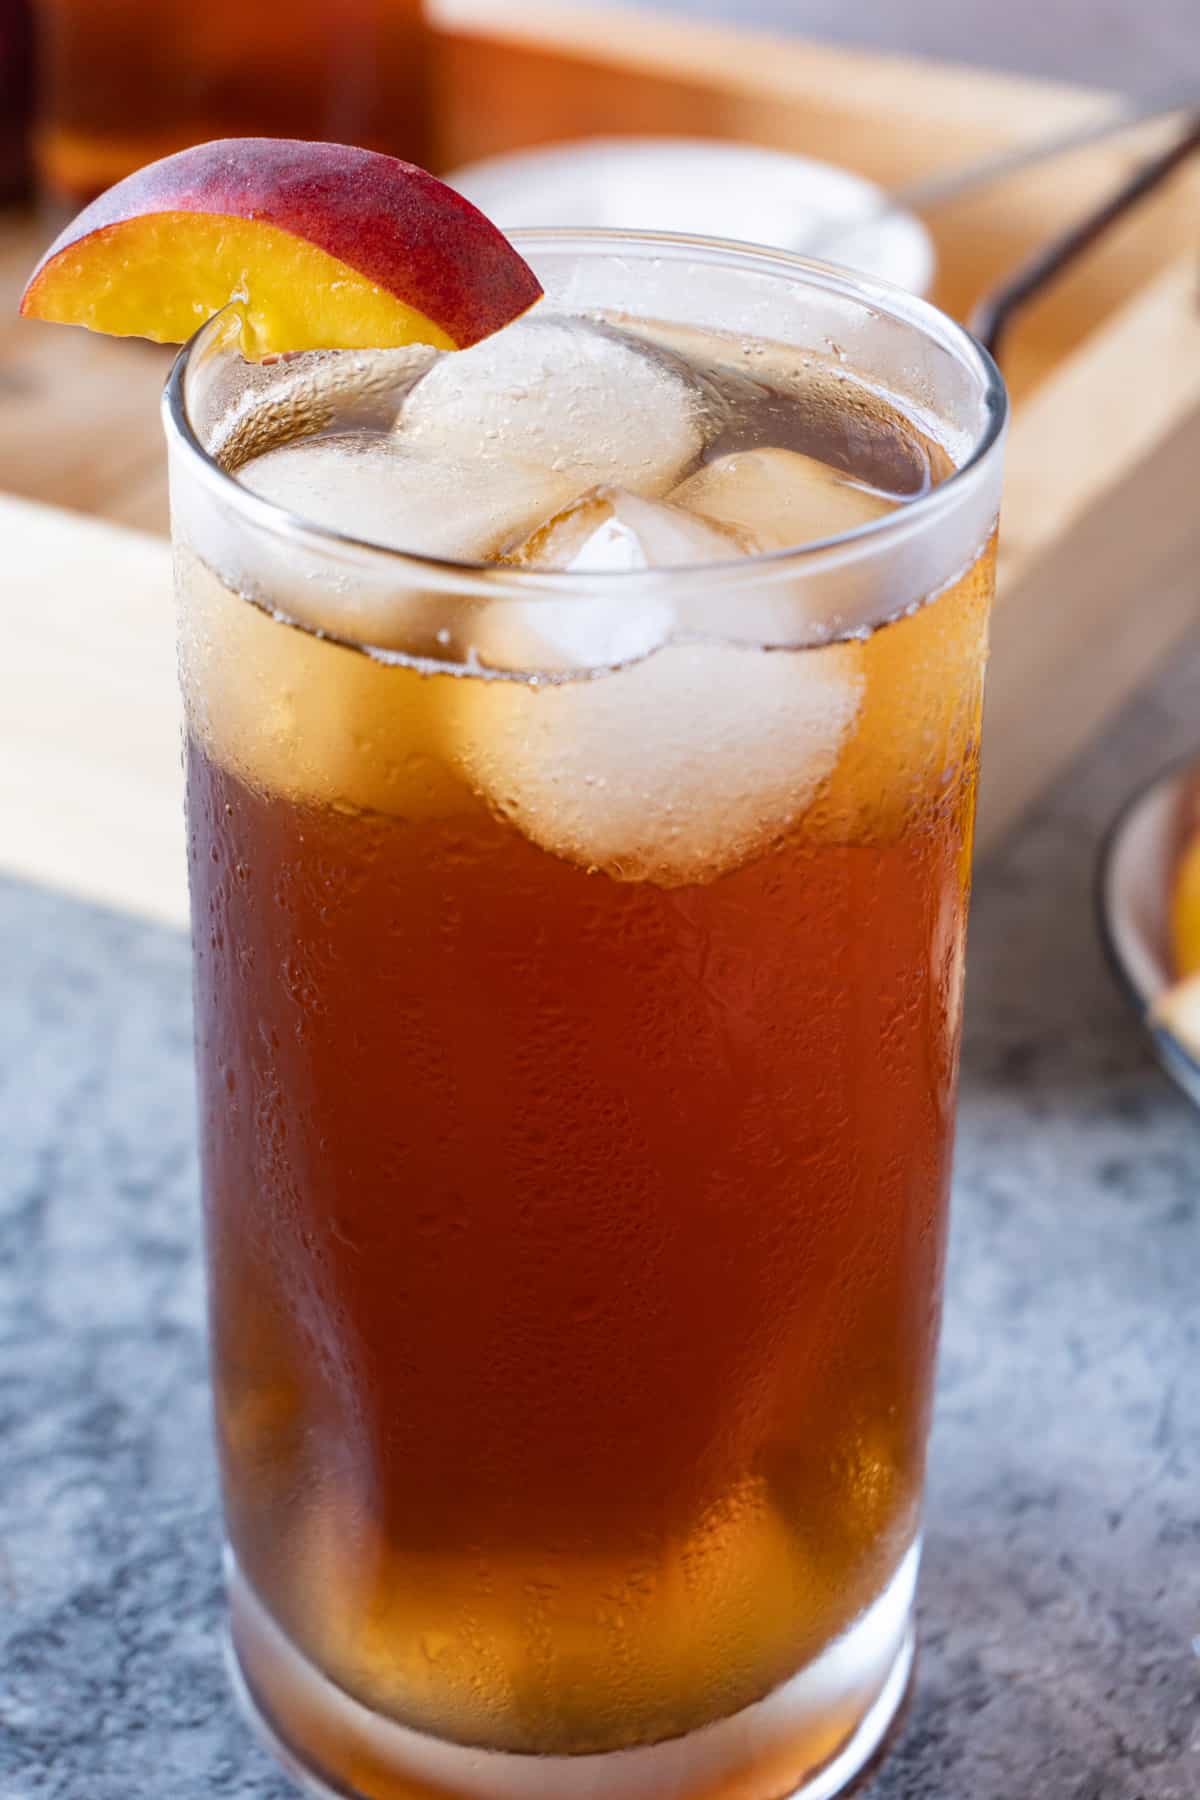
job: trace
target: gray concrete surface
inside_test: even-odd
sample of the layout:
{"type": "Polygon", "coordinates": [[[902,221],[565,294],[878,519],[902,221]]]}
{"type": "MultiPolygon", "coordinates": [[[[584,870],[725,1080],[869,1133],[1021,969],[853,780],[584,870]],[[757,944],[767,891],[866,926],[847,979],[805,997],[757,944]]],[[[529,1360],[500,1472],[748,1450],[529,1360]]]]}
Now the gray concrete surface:
{"type": "MultiPolygon", "coordinates": [[[[1200,1777],[1200,1120],[1159,1074],[1104,967],[1091,922],[1090,884],[1097,839],[1116,804],[1151,769],[1196,744],[1200,639],[981,873],[973,922],[955,1227],[921,1599],[923,1653],[914,1710],[870,1800],[1196,1800],[1200,1777]]],[[[191,1096],[187,951],[183,938],[9,882],[0,886],[0,1788],[4,1800],[279,1800],[293,1791],[252,1743],[229,1703],[219,1661],[218,1527],[208,1429],[191,1096]]]]}

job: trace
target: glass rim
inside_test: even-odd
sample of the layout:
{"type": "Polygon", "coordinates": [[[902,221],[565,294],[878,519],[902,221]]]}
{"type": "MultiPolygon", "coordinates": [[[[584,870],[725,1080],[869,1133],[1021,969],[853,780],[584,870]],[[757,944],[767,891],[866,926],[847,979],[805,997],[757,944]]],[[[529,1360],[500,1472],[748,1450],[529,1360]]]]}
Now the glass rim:
{"type": "Polygon", "coordinates": [[[1005,382],[992,356],[970,331],[926,299],[888,281],[789,251],[707,235],[600,227],[517,228],[507,234],[514,246],[585,254],[622,249],[637,256],[661,254],[752,269],[859,300],[938,343],[974,373],[980,388],[983,423],[967,454],[944,480],[891,512],[825,538],[722,560],[649,569],[572,571],[532,569],[438,556],[385,544],[318,524],[248,489],[203,445],[188,413],[186,385],[190,365],[224,317],[224,309],[203,322],[175,358],[163,391],[162,414],[166,436],[182,447],[206,485],[254,525],[305,548],[365,558],[414,573],[438,587],[488,598],[627,597],[687,583],[755,585],[787,573],[821,572],[837,566],[848,552],[880,551],[953,507],[963,488],[997,450],[1007,425],[1009,405],[1005,382]]]}

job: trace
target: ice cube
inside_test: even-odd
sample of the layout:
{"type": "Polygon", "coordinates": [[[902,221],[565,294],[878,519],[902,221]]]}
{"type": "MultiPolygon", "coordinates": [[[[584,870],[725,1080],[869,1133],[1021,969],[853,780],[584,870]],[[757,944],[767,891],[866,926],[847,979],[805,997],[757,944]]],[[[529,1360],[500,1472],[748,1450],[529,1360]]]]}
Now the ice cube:
{"type": "MultiPolygon", "coordinates": [[[[480,661],[493,668],[542,672],[603,670],[644,656],[669,638],[675,616],[669,598],[645,583],[596,594],[585,580],[571,593],[551,592],[530,601],[495,601],[476,620],[474,648],[480,661]]],[[[730,561],[742,552],[737,536],[680,510],[614,486],[597,487],[550,518],[505,556],[504,563],[523,569],[545,569],[591,576],[606,573],[630,574],[670,566],[730,561]]]]}
{"type": "Polygon", "coordinates": [[[646,499],[619,486],[599,486],[543,524],[522,543],[509,551],[504,560],[518,566],[589,572],[613,572],[736,560],[746,548],[742,536],[670,505],[646,499]]]}
{"type": "MultiPolygon", "coordinates": [[[[569,478],[499,460],[481,462],[468,477],[435,457],[422,457],[389,434],[346,434],[306,438],[267,453],[238,472],[243,486],[323,528],[387,548],[456,561],[485,562],[573,496],[569,478]]],[[[456,659],[466,654],[479,608],[452,592],[453,583],[383,559],[304,555],[284,537],[232,533],[217,560],[230,583],[265,599],[273,608],[320,630],[385,649],[440,659],[448,646],[456,659]]]]}
{"type": "Polygon", "coordinates": [[[199,392],[189,396],[189,406],[211,454],[227,468],[235,470],[272,447],[323,430],[381,430],[393,428],[406,392],[442,353],[427,345],[416,344],[384,350],[324,350],[288,354],[258,363],[236,363],[236,374],[211,385],[201,384],[199,392]]]}
{"type": "MultiPolygon", "coordinates": [[[[841,535],[896,511],[897,501],[858,484],[819,460],[784,448],[772,447],[730,453],[700,468],[672,491],[670,502],[722,528],[739,532],[748,549],[770,553],[841,535]]],[[[680,612],[680,624],[698,635],[777,645],[797,645],[864,628],[918,596],[906,593],[899,602],[888,584],[895,570],[886,560],[850,556],[838,568],[766,571],[737,598],[703,591],[689,597],[680,612]]]]}
{"type": "Polygon", "coordinates": [[[267,453],[238,472],[244,486],[319,526],[390,548],[454,560],[483,561],[561,503],[569,483],[550,471],[540,485],[526,470],[498,461],[483,460],[466,474],[436,456],[423,456],[392,436],[349,434],[303,439],[267,453]]]}
{"type": "Polygon", "coordinates": [[[494,461],[550,472],[567,479],[571,499],[595,485],[617,482],[644,495],[661,495],[681,479],[702,450],[706,415],[700,389],[674,360],[616,331],[578,319],[537,316],[521,321],[470,349],[442,357],[412,389],[399,421],[399,438],[419,455],[456,465],[464,483],[476,481],[481,464],[494,461]]]}
{"type": "Polygon", "coordinates": [[[971,791],[961,778],[972,767],[979,741],[988,620],[993,583],[994,552],[989,548],[959,580],[884,630],[874,632],[862,643],[863,699],[854,734],[823,797],[824,830],[841,842],[893,842],[918,819],[950,801],[967,802],[971,791]]]}
{"type": "Polygon", "coordinates": [[[831,466],[801,453],[777,447],[730,453],[700,468],[671,494],[671,502],[745,534],[753,548],[764,551],[798,546],[849,532],[896,509],[897,501],[858,484],[831,466]]]}
{"type": "Polygon", "coordinates": [[[534,686],[510,681],[459,680],[447,699],[445,748],[489,804],[545,850],[623,880],[650,880],[668,886],[706,881],[759,852],[797,823],[833,771],[859,708],[861,646],[835,645],[794,653],[752,650],[729,645],[669,644],[635,664],[589,680],[534,686]]]}
{"type": "Polygon", "coordinates": [[[180,659],[190,729],[213,759],[259,790],[301,801],[415,818],[438,817],[470,810],[476,803],[441,750],[441,695],[460,686],[453,675],[424,675],[411,668],[389,665],[284,625],[231,590],[190,552],[179,546],[180,659]]]}
{"type": "MultiPolygon", "coordinates": [[[[244,486],[314,524],[349,537],[420,555],[466,562],[491,563],[598,483],[616,479],[655,494],[676,483],[698,456],[703,440],[701,391],[669,357],[583,320],[526,320],[468,351],[440,356],[410,388],[394,430],[327,432],[291,441],[243,465],[237,475],[244,486]]],[[[305,623],[376,646],[428,656],[477,654],[511,668],[531,664],[506,662],[498,641],[487,654],[485,609],[429,592],[445,582],[406,580],[403,567],[366,569],[348,553],[349,568],[302,563],[294,547],[263,535],[254,543],[230,544],[218,559],[227,579],[305,623]]],[[[642,653],[648,640],[639,622],[632,651],[622,642],[600,664],[642,653]]],[[[559,654],[549,669],[580,666],[559,654]]]]}

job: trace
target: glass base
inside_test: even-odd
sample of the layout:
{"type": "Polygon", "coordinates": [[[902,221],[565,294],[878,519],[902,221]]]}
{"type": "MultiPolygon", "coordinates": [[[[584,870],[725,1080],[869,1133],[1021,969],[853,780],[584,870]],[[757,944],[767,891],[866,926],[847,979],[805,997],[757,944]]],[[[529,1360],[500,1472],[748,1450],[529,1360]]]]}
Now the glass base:
{"type": "Polygon", "coordinates": [[[489,1750],[436,1739],[372,1712],[335,1686],[287,1640],[242,1576],[231,1554],[227,1566],[231,1626],[226,1658],[238,1704],[260,1739],[313,1800],[786,1800],[832,1800],[859,1776],[881,1747],[906,1695],[914,1660],[913,1600],[920,1544],[913,1544],[881,1595],[832,1646],[778,1689],[742,1711],[677,1739],[600,1754],[534,1756],[489,1750]]]}

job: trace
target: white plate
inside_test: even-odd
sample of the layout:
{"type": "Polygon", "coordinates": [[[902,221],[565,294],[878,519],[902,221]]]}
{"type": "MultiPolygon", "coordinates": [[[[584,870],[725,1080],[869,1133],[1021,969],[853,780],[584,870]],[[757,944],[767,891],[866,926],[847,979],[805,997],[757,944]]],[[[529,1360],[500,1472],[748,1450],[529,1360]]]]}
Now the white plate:
{"type": "Polygon", "coordinates": [[[809,234],[828,221],[862,218],[867,221],[815,250],[814,254],[894,283],[918,294],[929,292],[936,261],[930,236],[915,216],[902,212],[880,219],[873,216],[883,199],[882,189],[845,169],[786,152],[719,140],[629,137],[583,139],[490,158],[451,172],[446,179],[504,228],[551,226],[600,227],[690,232],[803,251],[809,234]]]}
{"type": "Polygon", "coordinates": [[[1101,849],[1097,882],[1097,903],[1102,935],[1114,970],[1149,1034],[1165,1070],[1194,1102],[1200,1105],[1200,1063],[1176,1036],[1150,1017],[1150,1008],[1171,983],[1168,916],[1171,876],[1188,823],[1194,815],[1193,799],[1200,770],[1194,759],[1157,777],[1128,803],[1114,822],[1101,849]]]}

